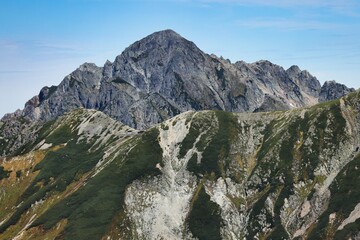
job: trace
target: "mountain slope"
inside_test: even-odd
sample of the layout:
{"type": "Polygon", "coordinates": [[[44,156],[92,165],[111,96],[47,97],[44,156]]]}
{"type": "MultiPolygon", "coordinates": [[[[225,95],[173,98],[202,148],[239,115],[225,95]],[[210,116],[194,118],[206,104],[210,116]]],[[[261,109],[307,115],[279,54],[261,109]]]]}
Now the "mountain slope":
{"type": "Polygon", "coordinates": [[[313,105],[320,101],[332,100],[353,91],[345,86],[332,82],[321,87],[319,81],[306,71],[301,71],[297,66],[293,66],[287,70],[268,61],[260,61],[249,64],[241,61],[231,64],[228,60],[204,53],[193,43],[171,30],[167,30],[154,33],[136,42],[123,51],[121,55],[117,56],[113,63],[107,61],[103,67],[98,67],[94,64],[86,63],[70,74],[57,86],[45,87],[40,91],[39,95],[34,97],[27,102],[24,109],[4,116],[0,123],[3,132],[0,136],[0,154],[5,155],[19,153],[18,149],[35,139],[34,130],[40,127],[42,123],[56,118],[69,111],[79,108],[96,109],[129,126],[139,129],[145,129],[188,110],[223,110],[233,112],[255,112],[279,110],[284,110],[313,105]]]}
{"type": "Polygon", "coordinates": [[[143,132],[127,127],[97,111],[81,109],[73,111],[42,128],[35,143],[28,147],[27,154],[18,157],[2,159],[1,164],[4,177],[0,181],[2,191],[0,205],[0,238],[37,239],[53,238],[62,239],[152,239],[156,238],[175,239],[275,239],[305,238],[310,239],[343,239],[359,237],[359,216],[360,193],[356,187],[359,183],[360,151],[360,93],[356,92],[340,99],[307,108],[265,113],[231,113],[219,111],[188,112],[181,114],[143,132]],[[19,187],[14,193],[14,182],[19,187]]]}
{"type": "MultiPolygon", "coordinates": [[[[266,61],[261,61],[251,64],[240,62],[233,64],[221,58],[203,53],[194,43],[185,39],[171,30],[167,30],[154,33],[131,45],[120,55],[116,57],[114,63],[108,62],[101,68],[87,62],[65,78],[57,88],[44,88],[36,99],[26,106],[23,115],[32,119],[49,120],[61,115],[67,111],[80,107],[97,109],[133,128],[144,129],[185,111],[215,109],[236,112],[245,112],[279,110],[308,106],[317,103],[321,88],[319,81],[308,73],[294,66],[286,71],[281,67],[266,61]],[[272,105],[268,107],[268,101],[273,101],[272,105]]],[[[322,100],[332,100],[323,95],[322,100]]]]}
{"type": "MultiPolygon", "coordinates": [[[[117,56],[114,63],[108,62],[101,68],[87,62],[65,78],[61,84],[57,87],[43,89],[35,102],[27,105],[24,115],[33,119],[49,120],[61,115],[65,112],[79,107],[92,108],[99,110],[129,126],[140,129],[144,129],[185,111],[215,109],[236,112],[252,112],[256,110],[281,110],[312,105],[318,102],[319,95],[322,90],[319,81],[306,71],[301,71],[296,65],[286,71],[281,67],[266,61],[261,61],[251,64],[240,62],[233,64],[226,60],[204,53],[193,43],[171,30],[166,30],[154,33],[136,42],[123,51],[121,55],[117,56]],[[271,107],[267,106],[268,100],[275,102],[271,107]]],[[[338,90],[337,98],[353,90],[345,87],[338,90]]],[[[333,100],[333,96],[322,94],[322,101],[333,100]]]]}

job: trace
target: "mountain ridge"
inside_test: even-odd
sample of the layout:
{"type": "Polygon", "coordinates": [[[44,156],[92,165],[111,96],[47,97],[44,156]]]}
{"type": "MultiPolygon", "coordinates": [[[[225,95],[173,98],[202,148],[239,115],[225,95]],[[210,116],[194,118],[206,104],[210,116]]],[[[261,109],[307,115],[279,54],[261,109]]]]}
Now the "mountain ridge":
{"type": "Polygon", "coordinates": [[[41,239],[46,237],[68,239],[150,239],[159,238],[184,239],[243,239],[346,239],[359,237],[359,207],[360,195],[358,190],[360,161],[359,149],[360,141],[360,93],[357,91],[339,99],[305,108],[285,111],[250,113],[232,113],[214,110],[185,112],[142,132],[128,127],[96,110],[80,109],[73,110],[41,129],[39,135],[23,156],[10,157],[0,162],[3,172],[9,172],[0,182],[4,201],[0,201],[0,237],[7,238],[41,239]],[[14,185],[20,190],[14,192],[14,185]]]}
{"type": "MultiPolygon", "coordinates": [[[[68,89],[72,101],[62,107],[72,109],[80,105],[86,108],[94,108],[100,110],[111,105],[110,99],[95,95],[104,93],[97,92],[103,83],[106,90],[127,92],[123,89],[117,89],[107,86],[108,80],[121,84],[126,84],[138,91],[143,91],[145,95],[150,93],[159,94],[179,111],[189,110],[212,109],[217,108],[227,111],[252,111],[261,107],[261,103],[254,100],[250,101],[249,106],[245,103],[225,103],[225,96],[221,96],[221,89],[216,82],[206,80],[209,76],[211,68],[217,68],[213,77],[222,81],[223,87],[233,87],[239,89],[237,94],[232,94],[231,99],[241,96],[242,91],[252,87],[245,81],[256,80],[251,76],[231,76],[231,74],[241,74],[247,71],[253,72],[259,78],[260,82],[254,91],[262,101],[264,93],[281,104],[279,109],[299,107],[315,104],[317,99],[321,93],[321,86],[317,79],[306,71],[301,71],[298,66],[293,66],[286,70],[281,67],[266,60],[262,60],[252,63],[246,63],[240,60],[233,64],[214,55],[209,55],[203,52],[192,42],[182,37],[172,30],[167,30],[156,32],[132,44],[116,57],[114,62],[107,61],[102,68],[92,63],[84,63],[69,75],[59,84],[58,88],[71,87],[68,89]],[[195,69],[194,73],[203,75],[202,71],[207,72],[200,86],[195,86],[196,90],[211,91],[207,93],[214,98],[215,103],[208,99],[204,106],[179,106],[174,96],[180,97],[181,93],[173,91],[167,96],[169,89],[161,84],[167,84],[176,88],[176,80],[185,81],[185,87],[192,81],[196,80],[192,74],[186,74],[191,71],[191,67],[184,69],[186,62],[191,63],[187,65],[203,63],[195,67],[200,69],[195,69]],[[71,94],[72,88],[78,83],[84,84],[85,88],[80,88],[81,94],[71,94]],[[230,68],[230,77],[235,78],[232,85],[225,86],[228,82],[226,68],[230,68]],[[275,89],[276,95],[270,86],[274,84],[278,84],[280,89],[275,89]],[[208,62],[213,60],[216,64],[205,63],[205,57],[208,62]],[[273,77],[262,76],[276,72],[273,77]],[[168,71],[176,76],[167,75],[168,71]],[[288,79],[282,79],[288,73],[288,79]],[[262,91],[261,95],[256,91],[262,91]]],[[[36,96],[25,105],[25,109],[22,115],[31,119],[43,119],[48,120],[64,113],[63,111],[56,113],[55,109],[60,107],[50,102],[47,109],[40,109],[40,117],[37,107],[51,100],[47,99],[55,92],[60,90],[54,88],[45,99],[44,94],[49,87],[44,87],[38,96],[36,96]]],[[[124,112],[119,112],[117,105],[111,109],[103,109],[106,113],[133,127],[146,128],[156,123],[156,119],[174,116],[174,110],[166,114],[161,114],[155,119],[149,123],[141,123],[146,120],[141,119],[139,124],[129,119],[124,112]]],[[[335,96],[322,96],[321,101],[331,100],[355,89],[345,89],[335,96]]],[[[183,90],[191,93],[193,85],[183,90]]],[[[201,104],[199,99],[193,99],[197,105],[201,104]]],[[[185,100],[180,103],[190,102],[185,100]]],[[[205,94],[201,96],[206,99],[205,94]]],[[[66,94],[63,89],[62,94],[66,94]]]]}
{"type": "Polygon", "coordinates": [[[299,67],[293,66],[286,70],[280,66],[264,60],[253,63],[247,63],[240,61],[232,64],[228,60],[204,53],[192,42],[182,37],[171,29],[154,33],[132,44],[116,57],[114,62],[107,61],[102,68],[92,63],[85,63],[68,75],[64,79],[58,86],[46,87],[42,88],[39,94],[28,101],[23,109],[4,116],[1,121],[3,132],[2,138],[9,141],[0,145],[2,155],[11,154],[35,137],[30,125],[35,122],[44,123],[80,107],[99,110],[125,124],[131,127],[143,130],[183,112],[193,110],[217,109],[232,112],[252,112],[282,110],[308,106],[321,101],[331,100],[353,91],[345,86],[337,83],[320,85],[319,81],[305,70],[301,71],[299,67]],[[15,136],[22,136],[18,140],[15,136]]]}

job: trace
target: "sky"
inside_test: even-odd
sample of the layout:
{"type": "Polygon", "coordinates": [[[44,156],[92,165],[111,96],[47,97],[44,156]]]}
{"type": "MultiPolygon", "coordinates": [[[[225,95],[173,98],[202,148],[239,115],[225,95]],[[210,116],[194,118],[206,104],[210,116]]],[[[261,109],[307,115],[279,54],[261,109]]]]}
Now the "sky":
{"type": "Polygon", "coordinates": [[[92,62],[102,67],[107,60],[113,61],[127,46],[156,31],[172,29],[195,44],[206,53],[213,53],[235,62],[241,60],[248,62],[254,62],[260,60],[268,60],[285,68],[295,65],[317,77],[321,83],[328,80],[335,80],[350,87],[360,88],[360,0],[146,0],[0,0],[0,119],[4,114],[23,108],[26,101],[38,94],[43,86],[57,85],[69,74],[84,62],[92,62]]]}

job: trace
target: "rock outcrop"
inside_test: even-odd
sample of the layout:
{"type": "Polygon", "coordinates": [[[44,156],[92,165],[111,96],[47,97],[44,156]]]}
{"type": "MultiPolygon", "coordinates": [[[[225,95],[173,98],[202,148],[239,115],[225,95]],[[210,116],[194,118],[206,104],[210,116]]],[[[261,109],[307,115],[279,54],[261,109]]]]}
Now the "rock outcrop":
{"type": "Polygon", "coordinates": [[[134,128],[143,130],[183,112],[191,110],[222,110],[232,112],[255,112],[291,109],[313,105],[319,102],[337,98],[354,90],[338,84],[327,83],[321,88],[319,81],[307,71],[301,71],[298,66],[293,66],[286,70],[268,61],[259,61],[251,64],[240,61],[233,64],[229,61],[217,56],[204,53],[192,42],[185,39],[170,29],[154,33],[136,42],[124,50],[113,62],[107,61],[103,67],[99,67],[94,64],[86,63],[67,76],[58,86],[44,87],[39,94],[27,102],[24,109],[16,113],[8,115],[2,119],[3,127],[6,137],[10,142],[0,145],[1,153],[7,154],[12,153],[29,139],[29,130],[24,136],[24,131],[15,131],[13,122],[26,122],[29,129],[34,123],[44,123],[79,107],[99,110],[119,121],[134,128]],[[9,132],[15,132],[13,136],[20,136],[22,141],[10,137],[9,132]]]}
{"type": "Polygon", "coordinates": [[[43,88],[38,96],[28,102],[21,115],[30,120],[50,120],[62,115],[66,112],[79,107],[99,110],[132,127],[144,129],[185,111],[194,110],[216,109],[234,112],[243,112],[283,110],[312,105],[320,101],[332,100],[353,91],[342,85],[328,82],[321,88],[319,81],[306,71],[301,71],[297,66],[293,66],[286,70],[268,61],[260,61],[250,64],[241,61],[232,64],[227,60],[203,53],[194,43],[183,38],[172,30],[166,30],[152,34],[128,47],[121,55],[117,56],[113,63],[107,61],[103,67],[98,67],[93,64],[85,63],[69,75],[57,86],[43,88]]]}
{"type": "Polygon", "coordinates": [[[337,82],[333,80],[334,81],[326,81],[321,88],[320,94],[319,97],[319,102],[323,102],[331,100],[337,99],[345,95],[355,91],[355,89],[353,88],[349,88],[343,84],[337,83],[337,82]]]}
{"type": "Polygon", "coordinates": [[[356,92],[336,100],[306,108],[284,111],[252,113],[232,113],[220,111],[190,111],[180,114],[145,131],[139,131],[126,126],[96,110],[77,109],[42,127],[38,136],[23,155],[0,160],[0,239],[7,239],[235,239],[359,239],[360,170],[360,93],[356,92]]]}

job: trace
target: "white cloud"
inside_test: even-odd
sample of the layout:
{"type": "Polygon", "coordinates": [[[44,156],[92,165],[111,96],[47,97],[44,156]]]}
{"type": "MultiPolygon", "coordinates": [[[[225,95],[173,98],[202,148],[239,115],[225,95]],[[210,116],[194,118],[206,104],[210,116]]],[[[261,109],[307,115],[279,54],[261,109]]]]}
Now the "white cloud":
{"type": "Polygon", "coordinates": [[[265,6],[283,8],[299,8],[297,7],[306,8],[318,8],[329,9],[340,14],[359,16],[358,9],[360,6],[360,2],[357,0],[173,0],[180,2],[197,2],[205,4],[217,3],[224,4],[233,4],[249,6],[265,6]]]}
{"type": "Polygon", "coordinates": [[[348,8],[356,6],[360,6],[358,2],[354,0],[341,0],[343,1],[335,0],[280,0],[198,0],[197,1],[203,2],[207,2],[230,3],[234,4],[253,5],[263,5],[267,6],[288,7],[295,7],[299,6],[310,7],[325,7],[344,8],[348,8]]]}
{"type": "Polygon", "coordinates": [[[249,20],[243,20],[238,22],[238,26],[252,28],[274,28],[286,30],[329,30],[344,29],[345,26],[343,24],[324,22],[312,20],[302,20],[280,19],[251,19],[249,20]]]}

